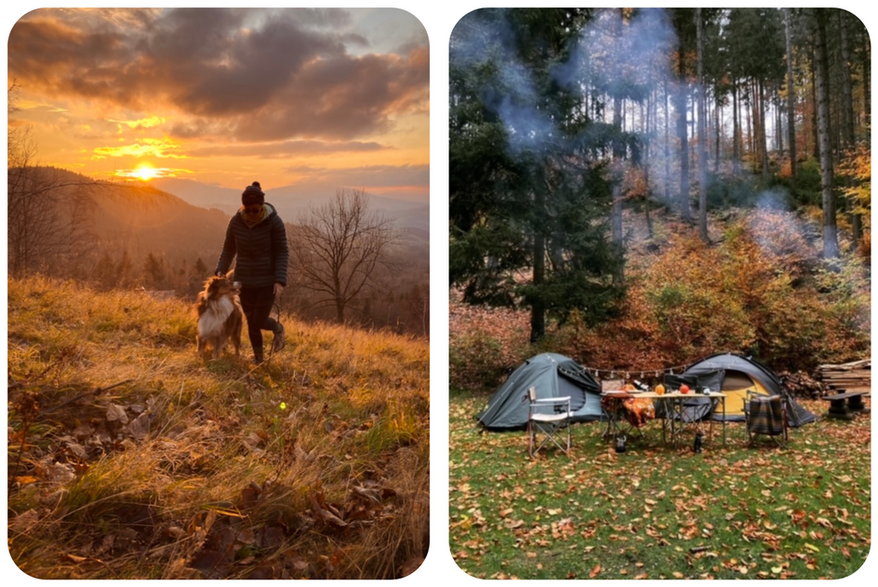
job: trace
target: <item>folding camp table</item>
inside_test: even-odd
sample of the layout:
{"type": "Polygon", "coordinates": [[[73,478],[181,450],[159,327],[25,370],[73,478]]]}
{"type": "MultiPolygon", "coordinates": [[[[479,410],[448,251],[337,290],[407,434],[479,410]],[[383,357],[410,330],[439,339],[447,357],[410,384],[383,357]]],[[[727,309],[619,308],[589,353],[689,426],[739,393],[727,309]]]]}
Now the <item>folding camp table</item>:
{"type": "MultiPolygon", "coordinates": [[[[621,423],[624,419],[623,400],[630,398],[651,399],[658,409],[660,403],[662,407],[655,412],[663,413],[662,424],[662,441],[673,445],[677,444],[678,437],[683,430],[697,426],[699,421],[693,419],[687,416],[686,411],[687,406],[685,401],[695,398],[708,398],[713,402],[712,413],[718,405],[722,415],[721,424],[723,445],[726,445],[726,393],[713,392],[706,394],[689,393],[685,394],[679,392],[660,394],[653,392],[621,391],[609,391],[601,393],[603,399],[607,399],[609,406],[605,410],[607,417],[607,426],[604,433],[604,437],[614,437],[623,432],[621,423]]],[[[708,417],[709,437],[712,438],[714,422],[714,418],[708,417]]]]}

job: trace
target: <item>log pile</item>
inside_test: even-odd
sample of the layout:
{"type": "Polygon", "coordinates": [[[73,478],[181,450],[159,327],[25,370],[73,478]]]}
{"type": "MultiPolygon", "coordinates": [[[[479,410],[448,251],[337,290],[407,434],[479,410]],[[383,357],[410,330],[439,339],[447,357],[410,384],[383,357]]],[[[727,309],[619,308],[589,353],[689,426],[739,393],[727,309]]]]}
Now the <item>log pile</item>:
{"type": "Polygon", "coordinates": [[[871,359],[865,359],[848,363],[832,365],[822,365],[818,367],[817,374],[827,393],[857,392],[862,391],[867,393],[871,392],[871,359]]]}
{"type": "Polygon", "coordinates": [[[824,387],[820,380],[804,372],[799,371],[794,373],[784,372],[778,373],[785,388],[790,392],[793,397],[808,399],[817,399],[824,394],[824,387]]]}

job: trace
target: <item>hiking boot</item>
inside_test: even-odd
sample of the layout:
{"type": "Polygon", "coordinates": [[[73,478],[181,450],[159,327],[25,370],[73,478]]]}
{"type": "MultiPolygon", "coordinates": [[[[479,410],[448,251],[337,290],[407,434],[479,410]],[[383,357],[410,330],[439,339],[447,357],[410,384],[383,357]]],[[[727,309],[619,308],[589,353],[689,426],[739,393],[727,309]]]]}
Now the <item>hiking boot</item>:
{"type": "Polygon", "coordinates": [[[277,322],[277,327],[274,334],[272,349],[273,352],[282,350],[285,345],[285,330],[283,326],[280,322],[277,322]]]}

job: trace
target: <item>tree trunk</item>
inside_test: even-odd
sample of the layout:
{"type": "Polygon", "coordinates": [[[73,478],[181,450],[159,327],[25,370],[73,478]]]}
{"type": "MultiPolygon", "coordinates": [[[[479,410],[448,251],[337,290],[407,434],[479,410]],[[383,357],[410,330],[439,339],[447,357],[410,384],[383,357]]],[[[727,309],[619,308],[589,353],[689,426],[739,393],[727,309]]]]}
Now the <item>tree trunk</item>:
{"type": "Polygon", "coordinates": [[[756,124],[755,115],[754,96],[753,85],[752,81],[748,81],[746,85],[748,89],[748,93],[745,99],[748,113],[746,121],[746,149],[746,154],[755,159],[755,155],[754,128],[756,124]]]}
{"type": "Polygon", "coordinates": [[[696,20],[697,48],[698,122],[698,166],[699,184],[698,197],[699,201],[698,218],[699,232],[703,242],[709,242],[707,223],[707,183],[708,179],[707,164],[707,154],[706,107],[705,88],[703,70],[704,48],[704,40],[702,16],[701,8],[696,8],[695,16],[696,20]]]}
{"type": "Polygon", "coordinates": [[[763,177],[767,178],[769,174],[769,168],[768,149],[766,115],[767,117],[764,80],[757,80],[756,84],[757,94],[756,101],[758,108],[758,118],[759,122],[757,140],[758,142],[757,147],[760,158],[763,177]]]}
{"type": "Polygon", "coordinates": [[[825,23],[822,11],[818,10],[814,11],[816,47],[816,57],[814,68],[817,102],[817,120],[818,146],[821,176],[821,185],[823,216],[823,258],[837,258],[840,254],[838,242],[836,215],[836,205],[833,189],[833,169],[830,138],[828,71],[828,60],[825,23]]]}
{"type": "MultiPolygon", "coordinates": [[[[612,154],[614,179],[613,186],[613,196],[611,208],[611,222],[612,240],[620,251],[624,251],[623,234],[623,189],[624,171],[623,167],[626,149],[622,140],[623,126],[623,98],[617,94],[613,96],[613,130],[615,134],[612,154]]],[[[620,10],[619,17],[616,21],[614,35],[617,40],[622,38],[622,24],[624,16],[620,10]]],[[[624,279],[623,269],[621,263],[618,270],[614,273],[613,277],[615,285],[621,285],[624,279]]]]}
{"type": "Polygon", "coordinates": [[[670,147],[670,98],[669,83],[666,78],[664,85],[664,178],[664,201],[665,205],[671,208],[671,201],[670,188],[671,184],[670,147]]]}
{"type": "Polygon", "coordinates": [[[690,188],[689,179],[689,152],[688,135],[687,112],[688,106],[687,85],[682,79],[675,97],[676,127],[679,145],[680,168],[678,205],[682,218],[687,221],[691,221],[692,217],[690,198],[689,192],[690,188]]]}
{"type": "MultiPolygon", "coordinates": [[[[863,110],[865,118],[864,127],[869,129],[871,126],[871,60],[871,50],[867,51],[862,51],[863,93],[864,106],[863,110]]],[[[870,47],[870,41],[868,33],[864,28],[862,33],[863,37],[860,42],[862,47],[870,47]]]]}
{"type": "Polygon", "coordinates": [[[786,63],[787,99],[788,134],[790,165],[791,175],[794,179],[797,175],[797,151],[795,125],[795,98],[796,90],[794,82],[792,42],[791,15],[789,9],[783,9],[784,19],[786,63]]]}
{"type": "Polygon", "coordinates": [[[840,31],[841,66],[838,70],[841,77],[841,96],[842,102],[840,112],[842,129],[840,135],[842,148],[851,147],[855,142],[854,111],[854,105],[851,75],[852,63],[847,22],[844,12],[838,11],[838,20],[840,31]]]}
{"type": "Polygon", "coordinates": [[[771,101],[774,106],[774,125],[775,131],[774,135],[777,142],[777,152],[781,159],[783,159],[784,153],[783,118],[783,106],[781,106],[780,95],[780,88],[775,86],[772,93],[774,99],[771,101]]]}
{"type": "MultiPolygon", "coordinates": [[[[530,300],[531,310],[531,325],[530,342],[537,342],[545,336],[545,304],[542,294],[538,291],[545,280],[546,266],[545,267],[546,245],[545,238],[540,227],[535,225],[534,230],[533,255],[533,275],[532,282],[538,293],[530,300]]],[[[534,199],[536,211],[545,211],[545,195],[542,190],[538,189],[534,199]]]]}
{"type": "Polygon", "coordinates": [[[732,131],[732,150],[733,172],[737,175],[740,170],[741,153],[740,142],[740,125],[739,102],[738,87],[737,80],[733,80],[732,85],[733,126],[732,131]]]}
{"type": "MultiPolygon", "coordinates": [[[[644,175],[645,192],[643,195],[643,203],[645,220],[647,227],[647,233],[650,239],[653,237],[653,226],[650,214],[652,189],[650,172],[652,156],[652,140],[646,140],[644,147],[643,165],[644,175]]],[[[645,115],[645,136],[654,136],[657,108],[657,102],[655,92],[653,91],[648,94],[645,115]]]]}
{"type": "Polygon", "coordinates": [[[721,151],[722,140],[723,136],[722,131],[722,115],[723,109],[720,96],[715,96],[714,115],[715,148],[714,163],[714,173],[718,175],[722,152],[721,151]]]}
{"type": "MultiPolygon", "coordinates": [[[[621,140],[622,128],[622,99],[616,95],[613,100],[613,125],[616,135],[613,147],[613,193],[611,209],[611,223],[612,241],[618,247],[620,251],[624,250],[623,235],[623,187],[624,171],[623,167],[624,147],[621,140]]],[[[618,286],[625,280],[621,264],[619,268],[614,274],[613,279],[618,286]]]]}
{"type": "Polygon", "coordinates": [[[344,302],[340,298],[336,298],[335,302],[336,312],[336,320],[338,324],[344,324],[344,318],[345,306],[344,302]]]}
{"type": "Polygon", "coordinates": [[[816,47],[812,46],[811,91],[813,118],[812,126],[811,130],[812,152],[814,159],[819,161],[820,155],[818,125],[817,119],[818,117],[817,107],[818,101],[817,79],[815,67],[812,65],[818,61],[818,53],[816,47]]]}

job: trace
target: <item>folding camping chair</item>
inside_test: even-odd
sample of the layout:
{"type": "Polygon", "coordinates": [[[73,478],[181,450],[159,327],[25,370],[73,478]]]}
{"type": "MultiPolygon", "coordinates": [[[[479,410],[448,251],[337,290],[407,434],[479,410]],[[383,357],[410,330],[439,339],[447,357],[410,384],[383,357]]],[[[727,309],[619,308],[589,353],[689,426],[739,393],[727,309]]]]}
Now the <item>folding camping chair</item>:
{"type": "Polygon", "coordinates": [[[788,429],[789,425],[784,398],[780,395],[773,395],[769,396],[748,392],[745,397],[744,408],[746,425],[749,443],[753,444],[756,436],[761,435],[769,436],[780,446],[785,446],[788,440],[788,429]]]}
{"type": "Polygon", "coordinates": [[[551,443],[568,455],[571,446],[570,433],[570,425],[572,414],[570,407],[570,397],[537,398],[536,388],[532,386],[528,390],[529,409],[527,426],[529,455],[531,458],[541,449],[551,443]],[[563,428],[566,432],[566,443],[562,443],[558,436],[563,428]],[[541,439],[537,439],[539,435],[543,435],[541,439]]]}

